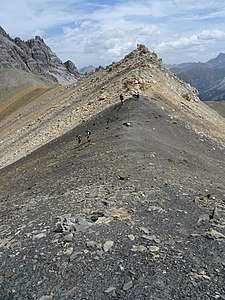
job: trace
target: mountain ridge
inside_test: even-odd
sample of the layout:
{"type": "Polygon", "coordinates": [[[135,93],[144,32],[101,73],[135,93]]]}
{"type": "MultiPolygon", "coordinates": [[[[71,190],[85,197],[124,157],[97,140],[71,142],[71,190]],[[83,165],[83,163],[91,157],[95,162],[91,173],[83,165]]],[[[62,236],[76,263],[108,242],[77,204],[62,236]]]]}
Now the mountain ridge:
{"type": "Polygon", "coordinates": [[[134,50],[128,54],[120,61],[111,65],[108,69],[91,74],[78,82],[67,87],[57,86],[47,92],[23,108],[17,110],[0,124],[1,128],[1,142],[0,147],[2,155],[0,162],[1,168],[13,162],[36,149],[46,143],[58,137],[91,117],[105,108],[119,102],[121,93],[126,98],[138,94],[149,97],[153,99],[158,99],[157,103],[169,111],[172,118],[177,119],[184,118],[189,126],[193,127],[197,131],[210,136],[214,139],[223,144],[224,142],[224,122],[223,118],[199,101],[196,90],[163,67],[162,60],[158,58],[156,54],[149,51],[144,45],[140,45],[134,50]],[[22,143],[24,147],[19,146],[22,143]]]}

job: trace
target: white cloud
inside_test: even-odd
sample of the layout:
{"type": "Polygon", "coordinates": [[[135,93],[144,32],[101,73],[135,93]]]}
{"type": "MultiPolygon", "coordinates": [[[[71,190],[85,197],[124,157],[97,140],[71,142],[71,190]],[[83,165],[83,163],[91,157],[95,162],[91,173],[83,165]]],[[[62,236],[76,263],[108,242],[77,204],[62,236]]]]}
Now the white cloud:
{"type": "Polygon", "coordinates": [[[225,50],[224,31],[225,2],[220,0],[209,1],[203,0],[127,0],[123,1],[113,0],[63,0],[1,0],[0,18],[2,27],[13,37],[18,36],[25,40],[40,34],[44,40],[63,61],[70,59],[80,67],[86,64],[108,64],[120,58],[136,47],[136,43],[145,43],[151,51],[156,51],[163,59],[168,58],[171,53],[176,53],[176,57],[184,61],[190,53],[199,54],[201,58],[213,53],[217,54],[225,50]]]}
{"type": "Polygon", "coordinates": [[[220,39],[224,37],[225,37],[225,33],[224,31],[216,30],[211,30],[213,31],[207,30],[203,31],[197,35],[193,35],[189,37],[182,37],[174,41],[169,42],[165,43],[165,42],[159,44],[158,46],[158,50],[160,51],[164,51],[173,49],[176,50],[180,50],[187,49],[187,50],[200,48],[205,47],[214,40],[220,39]]]}
{"type": "Polygon", "coordinates": [[[201,32],[198,36],[199,39],[202,40],[213,40],[220,39],[224,37],[225,37],[225,31],[217,30],[205,30],[201,32]]]}

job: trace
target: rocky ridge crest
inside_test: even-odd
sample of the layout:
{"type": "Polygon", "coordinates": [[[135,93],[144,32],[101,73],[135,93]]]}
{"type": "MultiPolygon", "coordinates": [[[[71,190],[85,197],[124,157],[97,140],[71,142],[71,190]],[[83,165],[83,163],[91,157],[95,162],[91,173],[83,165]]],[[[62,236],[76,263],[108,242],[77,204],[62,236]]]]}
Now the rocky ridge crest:
{"type": "Polygon", "coordinates": [[[129,98],[134,96],[138,93],[142,96],[146,97],[163,110],[167,112],[172,122],[179,122],[180,119],[189,127],[193,128],[201,136],[207,136],[213,139],[220,144],[225,145],[225,125],[224,118],[208,107],[198,99],[197,90],[178,78],[162,65],[162,61],[154,52],[150,52],[144,45],[138,45],[137,49],[134,50],[117,63],[113,63],[107,70],[103,70],[86,76],[81,80],[75,84],[65,87],[57,87],[49,91],[40,97],[36,101],[16,112],[0,124],[1,130],[1,139],[0,150],[2,154],[0,161],[0,166],[3,167],[28,154],[34,150],[72,129],[82,122],[85,122],[101,111],[120,101],[120,95],[123,94],[124,98],[129,98]]]}
{"type": "Polygon", "coordinates": [[[70,61],[63,63],[51,49],[47,46],[42,38],[38,36],[25,42],[18,37],[12,39],[5,31],[1,26],[0,29],[0,41],[1,45],[0,52],[0,69],[20,69],[34,74],[43,76],[50,81],[57,82],[61,84],[66,84],[76,82],[80,75],[77,69],[74,64],[70,61]]]}

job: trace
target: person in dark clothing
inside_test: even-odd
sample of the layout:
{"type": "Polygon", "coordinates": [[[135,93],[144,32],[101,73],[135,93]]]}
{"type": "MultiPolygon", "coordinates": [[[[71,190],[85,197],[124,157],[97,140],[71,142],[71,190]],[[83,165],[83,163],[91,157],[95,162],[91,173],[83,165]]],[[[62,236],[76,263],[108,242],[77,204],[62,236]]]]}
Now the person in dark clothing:
{"type": "Polygon", "coordinates": [[[120,96],[121,105],[123,105],[123,102],[124,98],[122,94],[120,96]]]}
{"type": "Polygon", "coordinates": [[[76,138],[76,139],[78,142],[79,145],[81,142],[81,135],[77,135],[76,138]]]}

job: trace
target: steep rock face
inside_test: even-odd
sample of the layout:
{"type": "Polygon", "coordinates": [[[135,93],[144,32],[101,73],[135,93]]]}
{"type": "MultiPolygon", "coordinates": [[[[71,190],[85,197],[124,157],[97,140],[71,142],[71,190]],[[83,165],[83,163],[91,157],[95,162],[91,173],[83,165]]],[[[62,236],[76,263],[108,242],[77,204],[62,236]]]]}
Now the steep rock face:
{"type": "Polygon", "coordinates": [[[57,82],[63,84],[76,82],[79,77],[79,73],[76,67],[72,62],[64,64],[51,50],[45,43],[43,39],[38,36],[25,42],[19,38],[11,39],[1,26],[0,28],[0,42],[1,46],[0,51],[0,68],[4,68],[19,69],[30,72],[34,74],[43,76],[50,81],[57,82]]]}
{"type": "Polygon", "coordinates": [[[75,76],[79,77],[80,75],[78,70],[72,61],[68,60],[65,62],[64,63],[65,67],[67,68],[70,73],[75,75],[75,76]]]}

